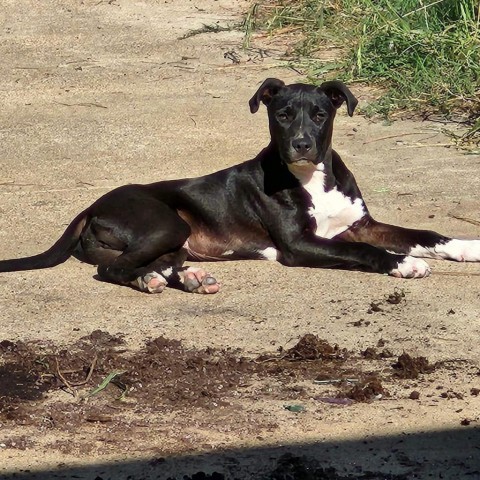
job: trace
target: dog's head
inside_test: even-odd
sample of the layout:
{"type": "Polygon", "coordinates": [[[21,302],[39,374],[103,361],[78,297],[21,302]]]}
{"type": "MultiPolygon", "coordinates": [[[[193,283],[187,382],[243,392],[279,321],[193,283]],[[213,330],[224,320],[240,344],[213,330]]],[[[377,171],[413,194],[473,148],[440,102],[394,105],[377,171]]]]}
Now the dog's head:
{"type": "Polygon", "coordinates": [[[271,138],[273,143],[277,148],[282,159],[288,165],[317,165],[322,162],[330,151],[334,120],[336,111],[345,101],[348,113],[351,117],[358,102],[346,85],[339,81],[327,81],[318,86],[302,84],[285,85],[283,81],[274,78],[270,78],[264,81],[249,103],[251,112],[257,112],[262,101],[267,107],[271,138]]]}

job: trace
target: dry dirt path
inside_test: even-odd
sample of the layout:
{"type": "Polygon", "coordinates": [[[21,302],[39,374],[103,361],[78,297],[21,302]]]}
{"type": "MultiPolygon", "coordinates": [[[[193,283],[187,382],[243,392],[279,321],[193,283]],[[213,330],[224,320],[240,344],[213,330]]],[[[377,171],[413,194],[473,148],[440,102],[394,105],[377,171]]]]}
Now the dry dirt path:
{"type": "MultiPolygon", "coordinates": [[[[256,478],[305,466],[317,470],[316,478],[338,478],[349,473],[361,478],[364,471],[384,472],[375,478],[439,478],[480,478],[480,398],[471,392],[480,387],[480,266],[431,262],[434,274],[426,280],[406,281],[365,273],[285,268],[269,262],[217,263],[208,267],[224,284],[221,294],[205,297],[166,290],[161,296],[150,296],[94,280],[94,268],[72,260],[52,270],[0,275],[0,339],[14,342],[0,344],[0,478],[77,478],[183,478],[183,474],[216,471],[228,478],[256,478]],[[138,352],[148,338],[179,339],[190,353],[172,347],[171,367],[185,365],[204,361],[186,359],[191,352],[207,348],[226,349],[234,356],[276,355],[279,347],[290,349],[304,334],[312,334],[357,354],[369,347],[388,348],[396,357],[404,351],[442,363],[434,373],[411,380],[394,381],[386,373],[393,360],[360,365],[361,372],[380,371],[389,395],[368,403],[341,406],[322,403],[318,398],[333,395],[333,387],[313,384],[307,361],[289,380],[281,375],[290,367],[233,375],[225,399],[216,391],[212,402],[195,402],[183,397],[164,406],[160,382],[154,404],[131,393],[123,404],[111,392],[86,404],[65,391],[55,372],[36,379],[54,378],[46,395],[22,395],[22,381],[31,381],[43,358],[39,352],[60,350],[97,330],[123,336],[122,356],[138,352]],[[288,412],[283,405],[299,403],[307,408],[303,413],[288,412]],[[288,452],[316,459],[317,463],[283,457],[288,452]],[[32,362],[19,342],[34,342],[32,362]],[[320,467],[334,467],[337,476],[321,477],[320,467]],[[395,305],[384,300],[395,292],[403,294],[395,305]],[[14,364],[30,365],[23,378],[14,364]],[[421,392],[418,400],[408,399],[413,389],[421,392]]],[[[253,157],[268,141],[265,110],[252,117],[246,102],[266,76],[277,76],[288,82],[302,80],[294,71],[279,67],[279,55],[267,38],[256,40],[251,51],[241,52],[242,34],[234,30],[179,38],[204,24],[233,25],[250,5],[245,1],[145,1],[51,0],[47,2],[3,0],[0,10],[0,242],[2,259],[30,254],[47,249],[77,212],[110,189],[123,184],[204,174],[253,157]],[[240,64],[232,63],[230,51],[240,56],[240,64]]],[[[452,218],[449,213],[479,220],[480,158],[451,149],[436,123],[397,122],[389,126],[339,113],[333,144],[356,175],[372,214],[381,220],[464,236],[480,236],[480,227],[452,218]]],[[[205,351],[210,364],[236,372],[235,362],[205,351]]],[[[100,355],[116,341],[99,334],[92,341],[100,355]]],[[[80,364],[90,364],[95,349],[83,351],[80,364]]],[[[167,369],[148,357],[149,368],[167,369]]]]}

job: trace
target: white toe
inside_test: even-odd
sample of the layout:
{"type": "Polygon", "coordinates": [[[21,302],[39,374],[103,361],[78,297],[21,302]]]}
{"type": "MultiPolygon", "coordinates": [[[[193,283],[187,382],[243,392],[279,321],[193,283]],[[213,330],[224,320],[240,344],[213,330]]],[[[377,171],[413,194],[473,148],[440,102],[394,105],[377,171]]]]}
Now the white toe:
{"type": "Polygon", "coordinates": [[[398,264],[397,268],[393,269],[389,274],[396,277],[405,278],[422,278],[430,275],[431,271],[430,267],[424,260],[409,256],[407,256],[402,262],[398,264]]]}

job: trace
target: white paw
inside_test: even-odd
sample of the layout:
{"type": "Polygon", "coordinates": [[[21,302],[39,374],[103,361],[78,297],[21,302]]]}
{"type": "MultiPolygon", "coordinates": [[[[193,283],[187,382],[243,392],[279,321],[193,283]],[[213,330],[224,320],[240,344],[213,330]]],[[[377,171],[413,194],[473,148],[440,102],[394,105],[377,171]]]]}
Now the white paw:
{"type": "Polygon", "coordinates": [[[441,253],[444,258],[462,262],[480,262],[480,240],[465,240],[453,239],[443,245],[436,246],[434,251],[441,253]]]}
{"type": "Polygon", "coordinates": [[[184,285],[185,290],[192,293],[211,294],[217,293],[220,289],[220,284],[209,274],[203,268],[187,267],[180,275],[181,281],[184,285]]]}
{"type": "Polygon", "coordinates": [[[468,240],[452,239],[445,243],[441,243],[431,247],[426,247],[417,245],[410,250],[409,255],[417,257],[423,257],[443,259],[452,260],[462,262],[480,262],[480,240],[468,240]]]}
{"type": "Polygon", "coordinates": [[[401,278],[422,278],[430,275],[431,271],[430,267],[424,260],[416,258],[409,256],[407,256],[396,268],[389,272],[390,275],[401,278]]]}
{"type": "Polygon", "coordinates": [[[157,272],[153,271],[137,278],[136,282],[136,286],[142,291],[152,293],[161,293],[165,288],[167,284],[167,280],[161,275],[157,272]]]}

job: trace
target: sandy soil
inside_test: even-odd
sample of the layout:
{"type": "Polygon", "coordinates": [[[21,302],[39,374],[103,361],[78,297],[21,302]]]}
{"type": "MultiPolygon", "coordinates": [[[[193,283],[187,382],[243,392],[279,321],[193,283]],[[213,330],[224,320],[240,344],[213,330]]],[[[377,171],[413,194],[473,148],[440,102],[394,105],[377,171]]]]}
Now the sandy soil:
{"type": "MultiPolygon", "coordinates": [[[[56,269],[0,275],[0,340],[9,340],[0,347],[0,478],[184,478],[345,478],[480,478],[479,318],[480,304],[480,265],[430,261],[434,274],[426,280],[402,280],[366,273],[286,268],[270,262],[232,262],[207,265],[224,286],[220,294],[212,296],[190,295],[171,290],[155,297],[95,280],[95,268],[72,259],[56,269]],[[336,374],[377,375],[389,394],[372,394],[366,401],[341,406],[320,400],[338,395],[338,386],[314,384],[319,364],[332,360],[302,358],[293,374],[281,356],[308,333],[351,352],[336,374]],[[165,379],[151,373],[179,363],[201,365],[197,372],[211,372],[205,365],[219,364],[211,378],[232,371],[223,394],[216,389],[209,403],[195,401],[203,394],[190,382],[191,397],[180,395],[185,384],[175,383],[175,397],[162,398],[165,379]],[[136,354],[150,364],[136,383],[128,376],[126,401],[120,401],[114,387],[86,402],[80,398],[116,368],[139,369],[136,354]],[[390,367],[404,350],[414,357],[424,356],[438,368],[415,379],[400,379],[390,367]],[[57,353],[63,370],[72,365],[85,374],[97,354],[99,363],[87,384],[68,389],[58,374],[52,353],[57,353]],[[144,343],[159,337],[181,341],[162,362],[154,361],[144,343]],[[389,350],[393,357],[366,362],[360,354],[369,347],[389,350]],[[124,343],[98,342],[90,336],[97,329],[123,339],[124,343]],[[158,380],[157,396],[139,396],[141,381],[152,390],[158,380]],[[242,357],[261,359],[237,372],[242,357]],[[278,368],[248,370],[266,360],[278,368]],[[293,412],[283,407],[300,403],[306,411],[293,412]],[[387,301],[393,293],[402,294],[397,303],[387,301]],[[420,392],[418,400],[409,398],[413,390],[420,392]]],[[[247,102],[261,81],[272,75],[291,83],[302,78],[282,66],[279,42],[258,37],[249,51],[241,51],[242,34],[235,30],[181,37],[204,24],[234,25],[250,4],[245,1],[145,1],[51,0],[47,2],[6,0],[0,11],[0,125],[0,242],[2,259],[42,252],[54,242],[74,215],[108,190],[122,184],[201,175],[253,157],[269,141],[265,110],[251,116],[247,102]],[[241,59],[232,63],[231,51],[241,59]]],[[[479,219],[480,157],[452,149],[439,124],[400,121],[388,126],[357,115],[350,119],[342,110],[337,119],[334,146],[354,172],[372,213],[380,220],[466,237],[480,237],[480,228],[450,215],[479,219]]],[[[363,102],[366,92],[352,87],[363,102]]],[[[185,373],[174,370],[177,380],[185,373]]]]}

